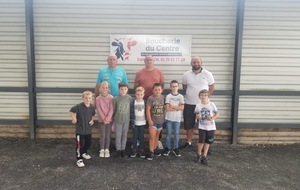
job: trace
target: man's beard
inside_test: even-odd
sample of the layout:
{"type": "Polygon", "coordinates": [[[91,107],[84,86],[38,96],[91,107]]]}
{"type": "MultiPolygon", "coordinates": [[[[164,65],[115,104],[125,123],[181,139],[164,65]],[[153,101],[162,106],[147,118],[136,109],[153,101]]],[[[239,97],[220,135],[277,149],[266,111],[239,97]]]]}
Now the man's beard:
{"type": "Polygon", "coordinates": [[[192,66],[192,70],[200,70],[201,68],[200,64],[199,66],[192,66]]]}

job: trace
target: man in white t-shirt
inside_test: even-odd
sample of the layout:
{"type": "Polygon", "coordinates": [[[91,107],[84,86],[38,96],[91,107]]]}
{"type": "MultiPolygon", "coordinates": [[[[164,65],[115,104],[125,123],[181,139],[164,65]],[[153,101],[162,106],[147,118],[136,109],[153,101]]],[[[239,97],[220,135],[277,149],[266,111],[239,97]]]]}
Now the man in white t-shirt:
{"type": "Polygon", "coordinates": [[[191,62],[192,69],[184,73],[183,78],[182,76],[183,92],[185,95],[185,104],[183,113],[184,121],[184,127],[186,131],[187,138],[187,142],[185,143],[184,148],[188,148],[192,146],[192,141],[193,131],[195,124],[195,116],[194,112],[196,104],[200,101],[199,100],[198,95],[201,90],[205,89],[209,91],[211,95],[212,94],[215,88],[215,81],[213,76],[212,73],[202,68],[202,60],[199,56],[192,57],[191,62]]]}

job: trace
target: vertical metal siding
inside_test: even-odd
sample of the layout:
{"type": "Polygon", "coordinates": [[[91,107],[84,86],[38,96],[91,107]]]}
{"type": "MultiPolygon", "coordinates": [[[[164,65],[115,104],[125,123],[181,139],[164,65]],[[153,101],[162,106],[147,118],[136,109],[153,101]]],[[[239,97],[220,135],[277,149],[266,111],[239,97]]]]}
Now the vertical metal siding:
{"type": "MultiPolygon", "coordinates": [[[[216,80],[216,86],[218,90],[232,90],[232,75],[235,28],[236,0],[226,1],[222,0],[204,1],[206,0],[170,1],[165,0],[157,1],[99,1],[91,0],[87,1],[79,0],[74,1],[60,0],[34,0],[34,7],[36,58],[37,87],[80,88],[94,88],[98,70],[107,65],[106,60],[109,50],[109,34],[181,34],[192,35],[192,55],[200,55],[203,59],[205,68],[213,72],[216,80]]],[[[38,95],[38,119],[62,119],[60,115],[46,109],[53,103],[52,98],[56,96],[62,98],[63,104],[67,105],[68,109],[63,106],[56,109],[57,113],[67,112],[72,101],[66,96],[62,96],[56,92],[48,96],[38,95]]],[[[170,70],[168,65],[157,65],[165,74],[167,85],[172,78],[181,81],[183,72],[190,69],[190,65],[176,65],[170,70]]],[[[120,65],[127,71],[129,82],[129,87],[133,89],[133,82],[136,72],[145,65],[139,64],[120,65]]],[[[230,103],[225,107],[219,109],[230,110],[230,103]]],[[[223,120],[228,120],[226,115],[223,120]]],[[[224,99],[230,100],[230,96],[224,99]]],[[[69,119],[66,115],[65,119],[69,119]]]]}

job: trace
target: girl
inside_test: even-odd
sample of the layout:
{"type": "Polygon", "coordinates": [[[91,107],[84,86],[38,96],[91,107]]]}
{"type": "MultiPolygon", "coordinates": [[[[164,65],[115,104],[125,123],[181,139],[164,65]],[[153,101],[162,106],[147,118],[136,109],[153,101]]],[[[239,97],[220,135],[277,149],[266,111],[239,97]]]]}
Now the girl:
{"type": "Polygon", "coordinates": [[[110,138],[112,127],[113,104],[113,96],[109,94],[110,87],[109,86],[108,82],[105,81],[100,84],[100,88],[99,89],[100,93],[98,97],[96,99],[95,103],[98,115],[99,126],[100,132],[100,152],[99,157],[106,157],[106,158],[110,157],[109,147],[110,145],[110,138]]]}

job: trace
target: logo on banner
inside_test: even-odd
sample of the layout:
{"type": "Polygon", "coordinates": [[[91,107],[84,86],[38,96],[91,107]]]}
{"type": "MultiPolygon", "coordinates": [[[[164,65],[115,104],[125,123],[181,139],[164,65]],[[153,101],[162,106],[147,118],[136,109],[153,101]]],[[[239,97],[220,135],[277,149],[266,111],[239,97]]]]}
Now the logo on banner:
{"type": "Polygon", "coordinates": [[[111,46],[115,47],[115,48],[114,52],[117,58],[117,59],[121,59],[123,61],[129,61],[130,59],[132,48],[132,47],[137,45],[137,41],[136,40],[132,40],[132,38],[114,38],[114,40],[111,44],[111,46]],[[123,45],[125,44],[126,46],[123,45]]]}

